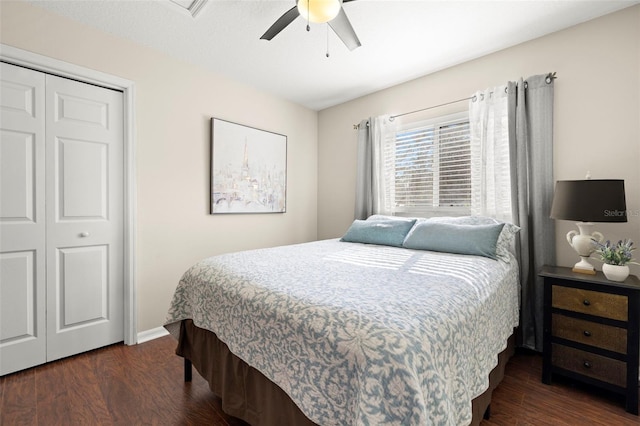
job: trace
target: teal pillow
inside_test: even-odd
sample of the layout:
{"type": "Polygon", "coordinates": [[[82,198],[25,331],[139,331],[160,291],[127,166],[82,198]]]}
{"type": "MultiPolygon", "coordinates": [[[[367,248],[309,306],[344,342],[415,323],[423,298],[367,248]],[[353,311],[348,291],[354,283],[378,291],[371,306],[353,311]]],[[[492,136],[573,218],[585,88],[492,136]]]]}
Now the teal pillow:
{"type": "Polygon", "coordinates": [[[373,220],[369,221],[361,220],[355,220],[346,233],[341,239],[341,241],[402,247],[405,238],[415,222],[415,219],[405,220],[399,220],[394,219],[390,220],[373,220]]]}
{"type": "Polygon", "coordinates": [[[498,240],[505,223],[480,225],[469,225],[426,221],[422,221],[415,225],[402,244],[405,248],[462,254],[482,256],[497,260],[496,249],[498,240]]]}

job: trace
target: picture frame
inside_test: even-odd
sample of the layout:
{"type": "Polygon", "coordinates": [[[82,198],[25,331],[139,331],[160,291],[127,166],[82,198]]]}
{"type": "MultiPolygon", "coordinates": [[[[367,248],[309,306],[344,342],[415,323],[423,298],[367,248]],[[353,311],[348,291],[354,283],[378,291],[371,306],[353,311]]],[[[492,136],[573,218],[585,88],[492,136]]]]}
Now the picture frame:
{"type": "Polygon", "coordinates": [[[286,213],[287,163],[287,136],[216,118],[211,118],[211,167],[210,214],[219,214],[286,213]]]}

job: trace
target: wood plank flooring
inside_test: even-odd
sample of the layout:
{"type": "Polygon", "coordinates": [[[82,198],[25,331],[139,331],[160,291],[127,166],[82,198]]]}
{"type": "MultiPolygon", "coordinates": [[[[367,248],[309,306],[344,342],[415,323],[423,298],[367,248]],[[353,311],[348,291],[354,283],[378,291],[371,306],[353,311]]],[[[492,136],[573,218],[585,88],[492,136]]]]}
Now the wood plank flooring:
{"type": "MultiPolygon", "coordinates": [[[[39,425],[188,425],[247,426],[243,422],[222,413],[220,400],[209,391],[207,383],[195,371],[192,383],[183,383],[182,359],[174,355],[176,343],[172,337],[168,336],[135,346],[115,345],[44,365],[0,378],[0,426],[39,425]]],[[[541,356],[533,353],[518,353],[508,364],[505,379],[494,393],[490,420],[482,422],[482,426],[511,425],[525,426],[554,425],[600,425],[613,426],[640,425],[640,418],[626,413],[620,397],[557,378],[551,387],[540,383],[541,356]]]]}

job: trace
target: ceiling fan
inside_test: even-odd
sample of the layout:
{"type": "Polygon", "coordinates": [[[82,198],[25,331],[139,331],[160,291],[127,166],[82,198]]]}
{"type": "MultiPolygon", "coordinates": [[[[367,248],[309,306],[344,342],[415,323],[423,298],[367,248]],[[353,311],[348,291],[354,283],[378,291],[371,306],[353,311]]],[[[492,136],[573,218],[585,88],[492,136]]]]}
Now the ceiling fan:
{"type": "MultiPolygon", "coordinates": [[[[343,8],[343,4],[354,0],[296,0],[296,5],[285,13],[262,35],[261,39],[270,40],[278,34],[299,16],[301,16],[309,22],[320,23],[326,22],[349,49],[349,51],[361,46],[361,44],[343,8]]],[[[309,23],[306,31],[310,30],[309,23]]]]}

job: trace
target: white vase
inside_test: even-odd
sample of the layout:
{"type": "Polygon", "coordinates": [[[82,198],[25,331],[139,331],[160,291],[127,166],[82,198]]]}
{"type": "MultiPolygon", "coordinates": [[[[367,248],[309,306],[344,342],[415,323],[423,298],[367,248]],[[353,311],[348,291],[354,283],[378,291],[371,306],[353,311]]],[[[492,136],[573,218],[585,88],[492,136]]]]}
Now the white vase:
{"type": "Polygon", "coordinates": [[[602,269],[604,274],[608,280],[618,282],[623,282],[629,275],[629,267],[626,265],[623,266],[619,265],[613,265],[604,263],[602,269]]]}

